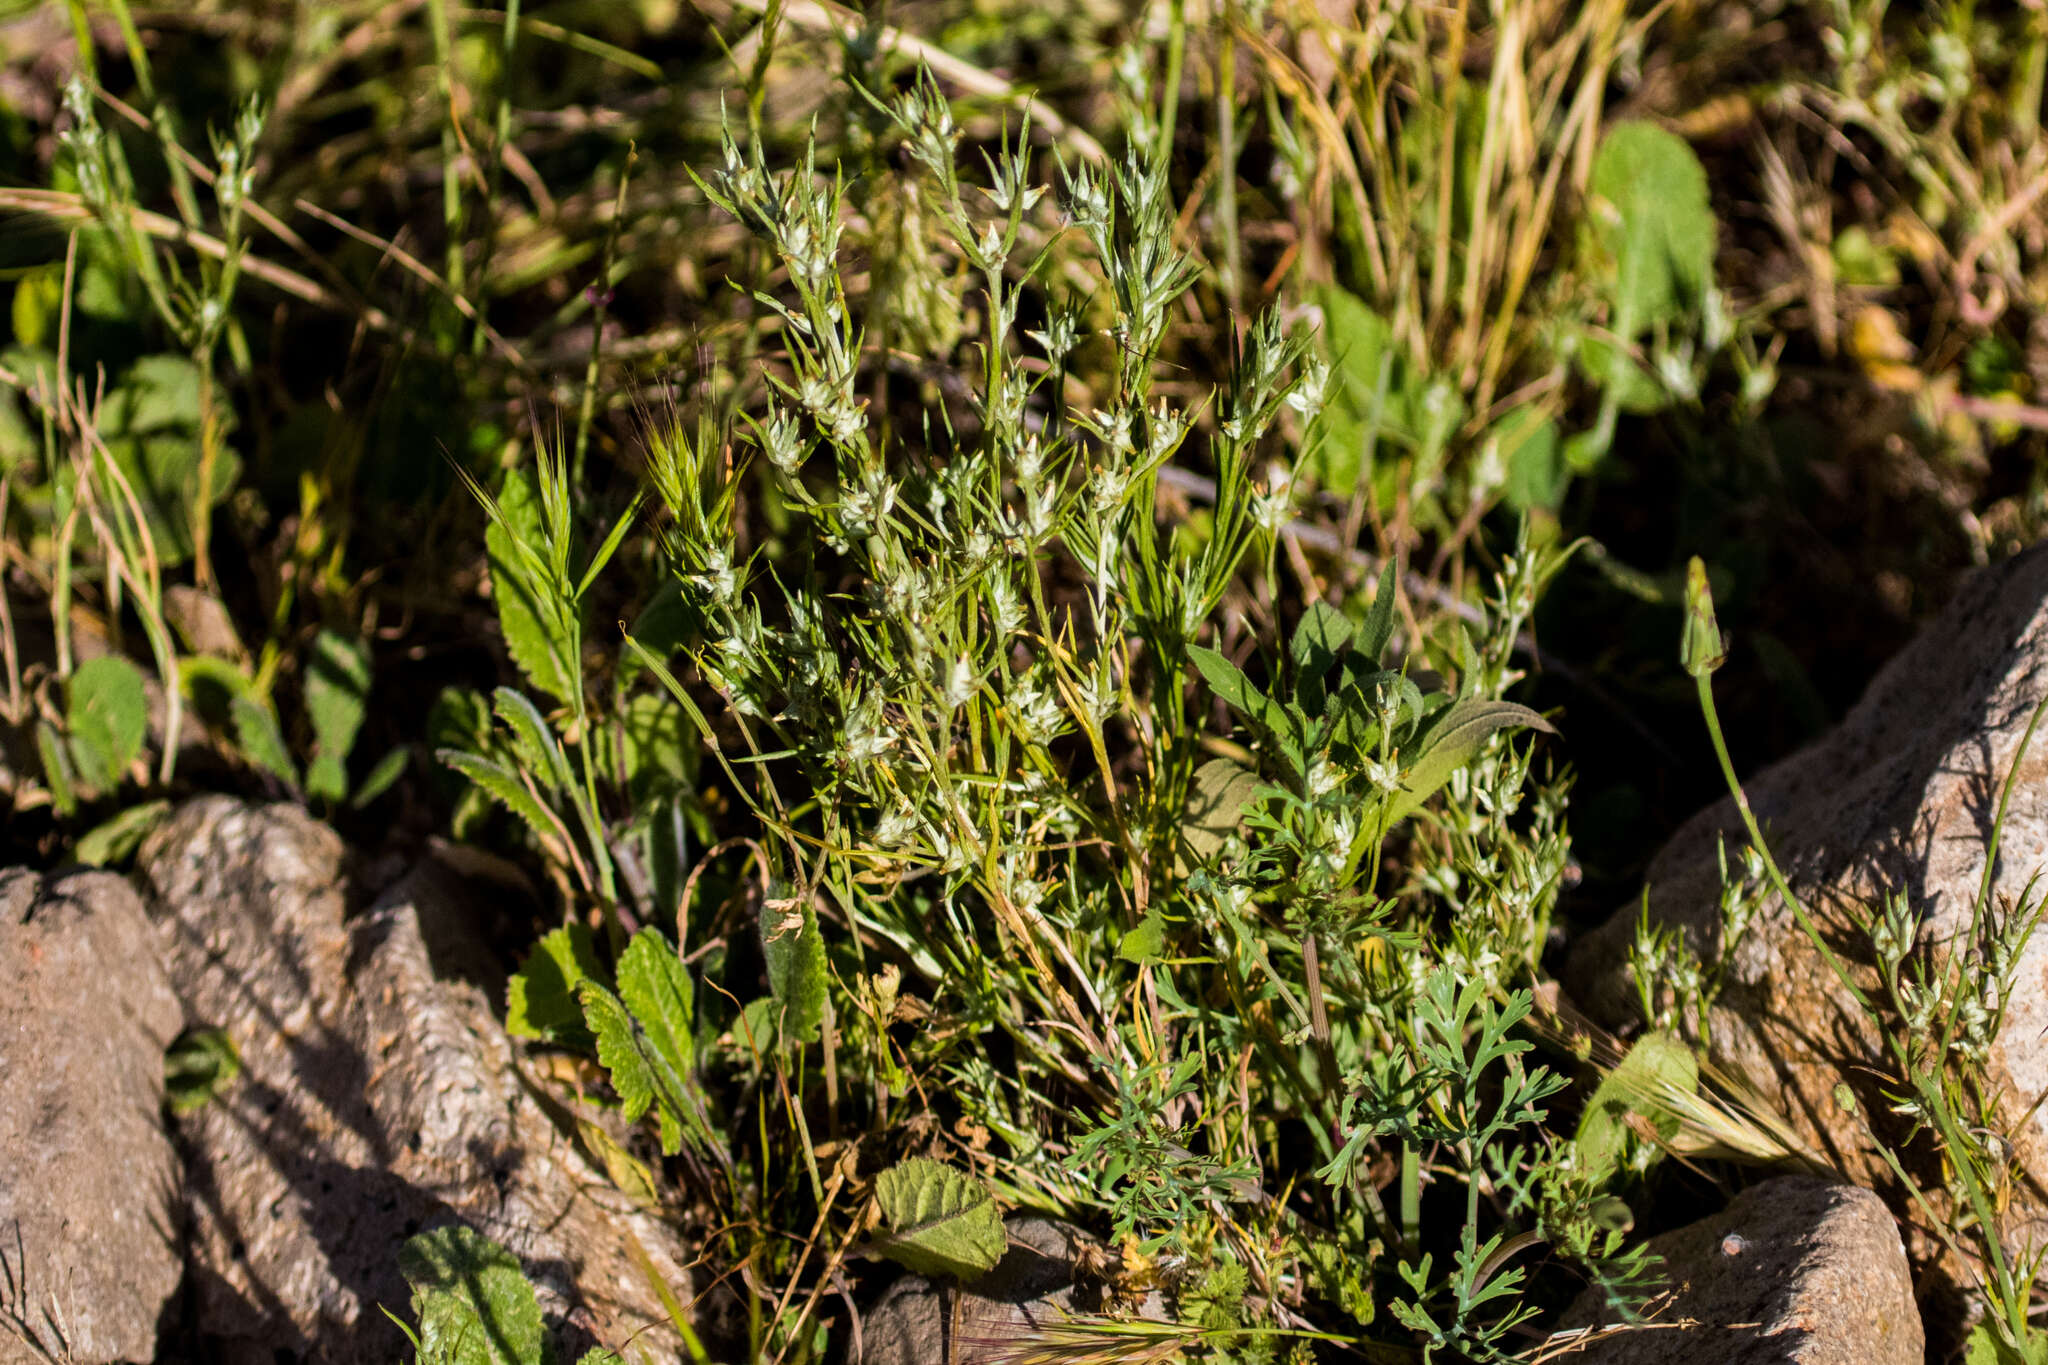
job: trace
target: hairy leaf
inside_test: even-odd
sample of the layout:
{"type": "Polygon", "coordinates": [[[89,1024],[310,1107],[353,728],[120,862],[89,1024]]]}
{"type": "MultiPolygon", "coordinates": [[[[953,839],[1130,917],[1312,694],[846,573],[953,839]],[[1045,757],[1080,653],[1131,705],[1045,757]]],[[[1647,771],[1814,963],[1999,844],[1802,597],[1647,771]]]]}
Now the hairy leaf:
{"type": "Polygon", "coordinates": [[[520,817],[547,848],[560,848],[564,835],[561,824],[518,779],[513,773],[494,761],[461,750],[437,749],[437,756],[443,763],[464,775],[490,796],[520,817]]]}
{"type": "Polygon", "coordinates": [[[1704,169],[1688,144],[1677,135],[1649,122],[1624,120],[1607,131],[1595,158],[1587,195],[1591,237],[1603,267],[1590,278],[1611,280],[1612,330],[1628,341],[1660,323],[1671,322],[1701,297],[1711,281],[1716,234],[1704,169]]]}
{"type": "Polygon", "coordinates": [[[109,655],[83,662],[66,682],[66,726],[75,773],[83,783],[104,792],[114,789],[140,753],[147,733],[147,694],[142,673],[125,658],[109,655]]]}
{"type": "Polygon", "coordinates": [[[500,1245],[471,1228],[458,1225],[422,1233],[408,1240],[400,1250],[400,1270],[412,1289],[422,1359],[456,1365],[544,1365],[549,1359],[543,1320],[535,1293],[518,1259],[500,1245]]]}
{"type": "Polygon", "coordinates": [[[660,932],[648,927],[636,934],[619,960],[617,977],[619,994],[645,1034],[647,1044],[683,1078],[695,1073],[693,1025],[693,982],[675,952],[660,932]]]}
{"type": "Polygon", "coordinates": [[[493,692],[493,711],[511,734],[513,749],[525,771],[550,792],[572,785],[572,775],[564,753],[540,711],[528,697],[512,688],[500,687],[493,692]]]}
{"type": "Polygon", "coordinates": [[[662,1150],[671,1155],[681,1150],[680,1120],[668,1104],[656,1105],[656,1074],[640,1041],[631,1016],[619,999],[594,981],[586,980],[578,985],[587,1025],[596,1037],[598,1056],[621,1100],[622,1115],[630,1122],[637,1121],[655,1107],[662,1150]]]}
{"type": "Polygon", "coordinates": [[[915,1273],[973,1279],[993,1268],[1005,1252],[1007,1240],[999,1210],[986,1188],[977,1180],[931,1159],[915,1156],[877,1177],[876,1196],[890,1234],[878,1242],[878,1249],[915,1273]]]}
{"type": "Polygon", "coordinates": [[[772,994],[782,1011],[781,1036],[799,1044],[816,1040],[826,1005],[825,950],[809,896],[785,894],[779,896],[772,896],[763,903],[760,931],[772,994]]]}

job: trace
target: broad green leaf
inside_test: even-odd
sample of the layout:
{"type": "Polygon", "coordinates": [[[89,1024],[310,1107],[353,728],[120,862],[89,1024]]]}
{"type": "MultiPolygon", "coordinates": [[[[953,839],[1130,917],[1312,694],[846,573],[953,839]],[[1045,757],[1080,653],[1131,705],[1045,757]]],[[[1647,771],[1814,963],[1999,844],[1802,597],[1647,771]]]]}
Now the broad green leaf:
{"type": "Polygon", "coordinates": [[[306,788],[308,795],[336,803],[347,795],[346,760],[365,715],[371,682],[369,649],[361,642],[347,640],[334,632],[323,630],[315,638],[305,671],[304,696],[306,711],[314,732],[314,759],[307,772],[306,788]]]}
{"type": "Polygon", "coordinates": [[[1305,611],[1289,642],[1290,654],[1294,669],[1293,692],[1295,699],[1308,713],[1319,717],[1323,714],[1327,697],[1326,678],[1346,650],[1354,632],[1354,623],[1337,609],[1322,601],[1315,601],[1305,611]]]}
{"type": "Polygon", "coordinates": [[[540,499],[526,473],[510,469],[497,496],[500,516],[492,518],[485,537],[494,601],[509,652],[532,686],[566,704],[574,697],[579,673],[574,646],[553,589],[539,577],[519,549],[522,543],[538,552],[546,543],[540,499]]]}
{"type": "Polygon", "coordinates": [[[1557,424],[1530,408],[1511,414],[1499,427],[1497,439],[1507,477],[1503,491],[1510,506],[1519,512],[1556,509],[1561,502],[1570,476],[1564,464],[1557,424]]]}
{"type": "Polygon", "coordinates": [[[230,712],[238,745],[244,757],[255,766],[291,786],[297,787],[299,778],[276,718],[268,706],[252,697],[240,696],[230,701],[230,712]]]}
{"type": "Polygon", "coordinates": [[[637,933],[619,959],[617,975],[618,992],[643,1031],[648,1045],[683,1079],[695,1074],[693,983],[673,948],[658,930],[646,928],[637,933]]]}
{"type": "Polygon", "coordinates": [[[823,1018],[826,999],[826,967],[822,937],[808,895],[789,895],[787,886],[780,888],[783,894],[769,897],[764,903],[759,927],[772,995],[782,1010],[781,1037],[800,1044],[815,1041],[823,1018]]]}
{"type": "Polygon", "coordinates": [[[1121,960],[1135,964],[1142,964],[1158,960],[1164,953],[1166,943],[1164,922],[1156,909],[1147,912],[1138,925],[1122,935],[1117,952],[1121,960]]]}
{"type": "Polygon", "coordinates": [[[172,1113],[180,1116],[196,1111],[225,1091],[241,1072],[242,1063],[238,1051],[225,1031],[216,1029],[201,1029],[187,1032],[174,1041],[165,1054],[165,1099],[172,1113]]]}
{"type": "Polygon", "coordinates": [[[890,1234],[877,1242],[879,1251],[916,1273],[971,1280],[992,1269],[1005,1253],[1007,1241],[1000,1213],[991,1195],[979,1181],[929,1158],[913,1157],[877,1177],[876,1197],[890,1234]]]}
{"type": "Polygon", "coordinates": [[[423,1233],[408,1240],[399,1251],[400,1270],[413,1290],[412,1306],[418,1325],[421,1358],[449,1365],[545,1365],[549,1358],[543,1320],[535,1293],[517,1257],[470,1227],[457,1225],[423,1233]]]}
{"type": "Polygon", "coordinates": [[[1406,445],[1404,374],[1389,322],[1358,298],[1333,285],[1316,296],[1324,318],[1319,341],[1333,376],[1326,402],[1305,441],[1308,471],[1321,486],[1338,495],[1348,495],[1373,476],[1374,448],[1382,438],[1393,434],[1406,445]]]}
{"type": "Polygon", "coordinates": [[[1613,331],[1628,341],[1660,323],[1671,322],[1697,303],[1711,283],[1716,234],[1704,169],[1684,139],[1648,121],[1623,121],[1608,130],[1595,157],[1587,195],[1590,235],[1601,269],[1590,277],[1609,281],[1613,331]]]}
{"type": "Polygon", "coordinates": [[[1628,1117],[1632,1113],[1649,1122],[1666,1141],[1677,1134],[1678,1120],[1666,1095],[1691,1096],[1697,1090],[1698,1062],[1690,1046],[1673,1034],[1663,1031],[1646,1034],[1635,1042],[1621,1062],[1603,1078],[1583,1111],[1574,1141],[1579,1165],[1599,1188],[1609,1184],[1621,1171],[1635,1134],[1628,1117]]]}
{"type": "Polygon", "coordinates": [[[66,724],[74,770],[82,782],[103,792],[115,789],[141,751],[147,734],[147,695],[142,673],[125,658],[109,655],[86,661],[76,669],[66,683],[66,724]]]}
{"type": "Polygon", "coordinates": [[[616,1353],[604,1348],[593,1347],[580,1358],[578,1365],[625,1365],[623,1359],[616,1353]]]}
{"type": "Polygon", "coordinates": [[[1181,828],[1182,837],[1196,860],[1206,862],[1221,849],[1261,787],[1257,773],[1233,760],[1220,758],[1205,763],[1193,774],[1181,828]]]}
{"type": "Polygon", "coordinates": [[[699,744],[686,715],[665,696],[643,691],[628,700],[617,716],[627,783],[636,805],[657,799],[660,795],[693,788],[699,744]]]}
{"type": "Polygon", "coordinates": [[[1470,700],[1455,702],[1435,720],[1422,740],[1422,750],[1403,774],[1403,788],[1390,797],[1387,824],[1403,819],[1447,781],[1453,773],[1475,759],[1490,736],[1504,729],[1527,728],[1554,734],[1554,728],[1535,711],[1513,702],[1470,700]]]}
{"type": "Polygon", "coordinates": [[[508,984],[506,1031],[516,1037],[554,1041],[583,1030],[584,1008],[576,993],[581,982],[601,976],[590,929],[579,923],[559,927],[542,937],[508,984]]]}
{"type": "Polygon", "coordinates": [[[130,856],[141,841],[168,813],[171,804],[167,799],[138,803],[122,811],[81,836],[72,854],[77,862],[91,866],[107,866],[124,860],[130,856]]]}

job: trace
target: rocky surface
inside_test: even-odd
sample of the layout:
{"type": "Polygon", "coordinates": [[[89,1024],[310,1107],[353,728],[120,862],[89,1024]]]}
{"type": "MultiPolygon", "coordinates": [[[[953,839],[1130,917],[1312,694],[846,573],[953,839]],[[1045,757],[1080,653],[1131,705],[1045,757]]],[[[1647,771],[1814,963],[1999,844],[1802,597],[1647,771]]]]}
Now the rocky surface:
{"type": "Polygon", "coordinates": [[[853,1365],[990,1365],[1014,1352],[1021,1338],[1035,1327],[1057,1323],[1070,1314],[1098,1307],[1077,1265],[1088,1239],[1072,1226],[1036,1215],[1017,1215],[1005,1221],[1010,1247],[996,1267],[970,1286],[956,1287],[909,1274],[894,1282],[862,1319],[859,1353],[849,1356],[853,1365]]]}
{"type": "Polygon", "coordinates": [[[352,915],[342,842],[294,806],[257,806],[217,796],[192,801],[149,837],[139,856],[138,875],[150,892],[169,971],[192,1025],[225,1029],[242,1053],[244,1075],[220,1097],[177,1123],[191,1216],[189,1305],[209,1358],[380,1365],[402,1356],[402,1339],[378,1307],[403,1311],[409,1302],[396,1251],[409,1235],[453,1220],[467,1223],[507,1246],[526,1264],[567,1359],[590,1344],[634,1344],[659,1360],[681,1353],[649,1273],[688,1299],[687,1259],[671,1233],[616,1192],[521,1080],[515,1055],[476,980],[490,980],[491,958],[468,925],[460,890],[429,866],[402,879],[364,912],[352,915]]]}
{"type": "MultiPolygon", "coordinates": [[[[1592,1336],[1583,1351],[1566,1358],[1595,1365],[1922,1365],[1926,1343],[1906,1257],[1896,1225],[1879,1197],[1864,1189],[1799,1175],[1769,1180],[1744,1192],[1719,1214],[1652,1239],[1651,1250],[1664,1261],[1673,1296],[1647,1327],[1592,1336]]],[[[1566,1313],[1564,1328],[1595,1327],[1603,1321],[1598,1291],[1590,1290],[1566,1313]]]]}
{"type": "MultiPolygon", "coordinates": [[[[1749,797],[1795,887],[1814,904],[1837,951],[1867,975],[1872,955],[1864,928],[1887,893],[1904,893],[1917,915],[1922,943],[1945,949],[1968,929],[2002,785],[2018,754],[2031,710],[2048,686],[2048,547],[2040,547],[1979,574],[1920,636],[1881,672],[1843,723],[1817,743],[1745,781],[1749,797]]],[[[1890,1179],[1868,1143],[1862,1121],[1834,1099],[1836,1086],[1850,1084],[1864,1113],[1882,1112],[1879,1041],[1777,898],[1769,897],[1738,949],[1711,1028],[1718,1060],[1790,1117],[1830,1160],[1859,1183],[1884,1186],[1890,1179]]],[[[2035,934],[2018,962],[2013,1005],[1989,1053],[1994,1082],[2007,1098],[2018,1156],[2032,1187],[2019,1190],[2021,1212],[2041,1212],[2040,1188],[2048,1188],[2048,1105],[2025,1112],[2048,1086],[2048,931],[2035,934]]],[[[1732,856],[1745,842],[1733,803],[1726,800],[1694,817],[1653,861],[1646,878],[1652,920],[1681,926],[1702,954],[1719,953],[1717,843],[1726,835],[1732,856]]],[[[1994,872],[1999,903],[2016,903],[2048,861],[2048,726],[2025,752],[1994,872]]],[[[1566,984],[1588,1011],[1611,1026],[1635,1020],[1626,957],[1639,911],[1633,901],[1573,949],[1566,984]]]]}
{"type": "Polygon", "coordinates": [[[61,1360],[82,1364],[154,1358],[159,1321],[181,1278],[179,1166],[160,1121],[164,1051],[178,1030],[182,1014],[161,966],[158,940],[131,885],[118,876],[88,871],[50,878],[18,870],[0,872],[0,1156],[0,1365],[61,1360]]]}

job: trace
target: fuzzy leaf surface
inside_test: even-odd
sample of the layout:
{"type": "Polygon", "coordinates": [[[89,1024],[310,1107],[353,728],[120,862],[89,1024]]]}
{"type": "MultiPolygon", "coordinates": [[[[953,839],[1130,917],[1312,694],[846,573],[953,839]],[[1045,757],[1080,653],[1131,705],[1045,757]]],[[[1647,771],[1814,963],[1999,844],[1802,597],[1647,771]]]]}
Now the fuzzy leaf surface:
{"type": "Polygon", "coordinates": [[[1001,1216],[992,1196],[978,1180],[928,1158],[914,1157],[883,1173],[876,1182],[876,1197],[891,1234],[879,1243],[879,1250],[915,1273],[972,1279],[995,1267],[1008,1245],[1001,1216]]]}
{"type": "Polygon", "coordinates": [[[533,1289],[517,1259],[503,1247],[473,1229],[457,1225],[417,1235],[406,1242],[400,1252],[400,1269],[412,1290],[422,1359],[457,1365],[545,1365],[549,1358],[541,1312],[533,1289]]]}

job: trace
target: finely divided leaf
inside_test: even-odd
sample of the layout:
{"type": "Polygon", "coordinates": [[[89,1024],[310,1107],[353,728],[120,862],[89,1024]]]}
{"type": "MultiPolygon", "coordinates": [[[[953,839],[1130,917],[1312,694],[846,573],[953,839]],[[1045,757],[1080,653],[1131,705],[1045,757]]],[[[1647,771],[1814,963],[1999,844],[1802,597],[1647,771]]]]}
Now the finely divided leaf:
{"type": "Polygon", "coordinates": [[[519,1261],[504,1248],[469,1227],[457,1225],[424,1233],[409,1239],[400,1250],[400,1270],[412,1288],[421,1359],[455,1365],[545,1365],[550,1359],[541,1312],[534,1292],[519,1261]]]}
{"type": "Polygon", "coordinates": [[[928,1158],[914,1157],[883,1173],[876,1182],[876,1197],[891,1234],[878,1242],[878,1250],[914,1272],[927,1275],[946,1275],[969,1281],[995,1267],[1008,1245],[1001,1215],[991,1195],[979,1181],[928,1158]]]}

